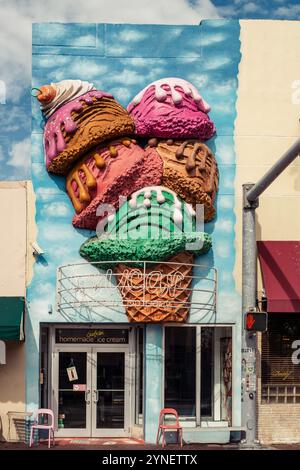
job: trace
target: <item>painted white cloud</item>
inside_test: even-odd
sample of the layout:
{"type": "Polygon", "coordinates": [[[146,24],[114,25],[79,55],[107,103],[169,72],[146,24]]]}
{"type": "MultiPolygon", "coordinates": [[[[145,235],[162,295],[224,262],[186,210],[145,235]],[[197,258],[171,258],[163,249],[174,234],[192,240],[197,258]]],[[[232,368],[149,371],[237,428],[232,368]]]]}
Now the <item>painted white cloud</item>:
{"type": "MultiPolygon", "coordinates": [[[[233,164],[235,161],[235,157],[233,144],[228,144],[220,142],[218,142],[217,147],[217,152],[218,162],[224,164],[233,164]]],[[[213,110],[216,110],[216,106],[214,106],[213,110]]]]}
{"type": "Polygon", "coordinates": [[[107,71],[107,66],[102,63],[101,64],[101,60],[97,61],[94,59],[88,60],[90,59],[78,59],[77,56],[75,61],[69,58],[70,62],[69,73],[71,78],[85,78],[90,80],[95,79],[100,79],[107,71]]]}
{"type": "Polygon", "coordinates": [[[145,32],[135,30],[133,29],[123,29],[118,36],[118,40],[119,40],[122,42],[136,42],[141,41],[147,38],[147,34],[143,33],[145,32]]]}
{"type": "Polygon", "coordinates": [[[223,242],[219,242],[214,248],[215,253],[221,258],[228,258],[232,256],[232,253],[233,247],[228,243],[223,240],[221,241],[223,242]]]}
{"type": "Polygon", "coordinates": [[[54,202],[46,204],[45,204],[42,210],[41,211],[41,215],[45,217],[64,217],[70,214],[70,210],[68,205],[66,203],[60,202],[54,202]]]}
{"type": "Polygon", "coordinates": [[[49,200],[57,195],[61,195],[61,193],[58,189],[54,188],[46,188],[40,187],[36,189],[36,191],[37,197],[43,201],[49,200]]]}
{"type": "Polygon", "coordinates": [[[220,196],[218,200],[218,207],[221,209],[232,209],[234,205],[234,197],[232,196],[220,196]]]}
{"type": "Polygon", "coordinates": [[[56,223],[54,224],[48,223],[39,228],[39,232],[40,238],[49,241],[54,241],[57,243],[65,242],[63,243],[71,243],[71,239],[76,242],[76,233],[71,225],[71,221],[67,221],[66,223],[56,223]]]}
{"type": "Polygon", "coordinates": [[[228,292],[224,291],[219,293],[218,300],[218,304],[223,316],[229,317],[236,321],[237,317],[237,315],[240,311],[241,314],[241,299],[240,295],[236,292],[228,292]]]}
{"type": "Polygon", "coordinates": [[[230,58],[223,56],[214,56],[207,58],[208,59],[204,62],[204,66],[205,70],[214,70],[222,67],[230,63],[231,62],[230,58]]]}
{"type": "MultiPolygon", "coordinates": [[[[37,68],[53,68],[53,56],[51,55],[41,55],[36,57],[37,68]]],[[[57,67],[62,66],[69,62],[69,60],[70,60],[68,56],[64,56],[60,55],[62,56],[55,56],[55,64],[57,67]]]]}
{"type": "Polygon", "coordinates": [[[199,38],[199,41],[193,41],[193,46],[208,46],[212,45],[225,41],[227,38],[226,34],[222,33],[217,33],[213,34],[210,34],[199,38]]]}
{"type": "Polygon", "coordinates": [[[119,83],[123,85],[124,86],[128,86],[132,85],[141,84],[145,81],[143,75],[133,70],[128,69],[124,69],[123,71],[117,74],[112,74],[107,77],[107,81],[113,83],[119,83]]]}
{"type": "Polygon", "coordinates": [[[96,39],[94,35],[88,34],[86,35],[77,37],[72,40],[72,47],[76,47],[77,46],[82,47],[87,46],[91,47],[91,45],[95,46],[96,44],[96,39]]]}
{"type": "Polygon", "coordinates": [[[188,79],[193,85],[197,87],[200,93],[201,93],[201,88],[206,86],[209,82],[209,78],[208,75],[204,74],[198,75],[200,74],[189,74],[188,79]]]}
{"type": "Polygon", "coordinates": [[[217,225],[216,226],[219,231],[227,233],[233,233],[234,229],[234,228],[232,220],[224,218],[222,219],[217,221],[217,225]]]}
{"type": "Polygon", "coordinates": [[[110,89],[110,93],[118,100],[125,102],[128,102],[131,97],[130,90],[129,92],[128,88],[122,87],[118,87],[110,89]]]}

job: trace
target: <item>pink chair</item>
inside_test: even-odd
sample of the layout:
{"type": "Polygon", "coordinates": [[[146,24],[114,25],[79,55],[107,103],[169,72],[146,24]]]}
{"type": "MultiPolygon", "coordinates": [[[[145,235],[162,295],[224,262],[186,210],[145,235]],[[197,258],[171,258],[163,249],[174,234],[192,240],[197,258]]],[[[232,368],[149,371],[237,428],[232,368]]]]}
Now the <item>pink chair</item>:
{"type": "Polygon", "coordinates": [[[177,430],[177,435],[180,439],[180,447],[184,446],[183,445],[183,438],[182,434],[183,432],[182,427],[179,421],[179,417],[177,412],[175,409],[171,408],[165,408],[160,411],[159,420],[159,422],[157,436],[157,446],[159,443],[161,433],[162,435],[162,446],[163,448],[166,444],[165,435],[165,431],[168,430],[173,431],[177,430]],[[166,424],[165,421],[165,416],[167,415],[171,415],[175,417],[175,423],[166,424]]]}
{"type": "Polygon", "coordinates": [[[52,447],[51,446],[50,435],[52,431],[53,446],[55,446],[54,431],[54,415],[52,410],[50,409],[46,409],[42,408],[37,410],[33,424],[31,425],[30,438],[30,442],[29,446],[31,447],[33,443],[33,434],[35,429],[48,430],[48,448],[52,447]],[[49,415],[48,422],[48,424],[39,424],[39,416],[44,417],[42,416],[49,415]]]}

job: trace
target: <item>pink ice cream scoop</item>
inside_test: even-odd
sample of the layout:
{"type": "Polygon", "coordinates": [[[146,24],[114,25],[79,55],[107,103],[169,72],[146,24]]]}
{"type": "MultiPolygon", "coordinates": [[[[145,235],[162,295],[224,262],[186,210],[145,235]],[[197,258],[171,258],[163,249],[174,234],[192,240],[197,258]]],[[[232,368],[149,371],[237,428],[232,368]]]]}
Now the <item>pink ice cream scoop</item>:
{"type": "Polygon", "coordinates": [[[165,78],[154,82],[149,85],[136,96],[129,105],[127,109],[134,121],[137,135],[148,137],[175,138],[196,138],[202,140],[210,139],[216,131],[214,124],[209,117],[210,106],[205,102],[195,87],[190,83],[185,80],[177,78],[165,78]]]}
{"type": "Polygon", "coordinates": [[[97,225],[107,214],[108,204],[117,209],[120,203],[120,196],[127,197],[137,190],[147,186],[162,184],[163,164],[159,155],[155,149],[151,148],[144,150],[136,144],[135,140],[128,138],[120,138],[105,144],[101,144],[88,152],[84,157],[75,164],[66,179],[66,188],[76,212],[72,222],[75,227],[96,230],[97,225]]]}

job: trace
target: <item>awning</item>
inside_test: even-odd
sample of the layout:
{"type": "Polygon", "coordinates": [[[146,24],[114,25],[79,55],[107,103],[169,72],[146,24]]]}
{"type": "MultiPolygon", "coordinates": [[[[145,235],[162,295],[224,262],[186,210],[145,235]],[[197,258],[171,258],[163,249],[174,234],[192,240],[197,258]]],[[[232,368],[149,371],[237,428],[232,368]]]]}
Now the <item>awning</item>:
{"type": "Polygon", "coordinates": [[[0,340],[24,340],[24,331],[23,326],[24,308],[25,304],[24,297],[0,297],[0,340]]]}
{"type": "Polygon", "coordinates": [[[277,312],[300,313],[300,241],[257,241],[258,252],[261,268],[263,281],[266,294],[268,308],[268,312],[277,312]]]}

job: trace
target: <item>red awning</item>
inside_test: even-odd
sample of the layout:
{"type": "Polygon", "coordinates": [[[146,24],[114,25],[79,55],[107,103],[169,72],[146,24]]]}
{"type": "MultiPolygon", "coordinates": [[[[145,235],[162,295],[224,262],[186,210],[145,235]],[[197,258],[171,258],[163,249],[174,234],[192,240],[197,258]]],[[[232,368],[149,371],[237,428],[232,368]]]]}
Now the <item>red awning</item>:
{"type": "Polygon", "coordinates": [[[257,241],[258,248],[258,252],[262,273],[263,281],[267,299],[268,312],[287,312],[291,313],[296,312],[300,313],[300,241],[257,241]]]}

